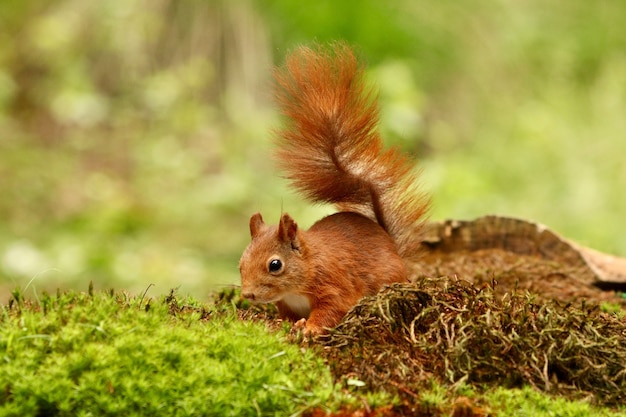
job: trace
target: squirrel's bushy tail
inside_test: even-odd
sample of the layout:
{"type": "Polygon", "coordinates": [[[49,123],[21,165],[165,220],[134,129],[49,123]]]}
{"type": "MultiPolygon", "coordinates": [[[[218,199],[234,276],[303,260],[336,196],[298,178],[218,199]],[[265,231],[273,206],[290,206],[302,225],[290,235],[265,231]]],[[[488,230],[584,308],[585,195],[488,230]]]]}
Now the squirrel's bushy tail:
{"type": "Polygon", "coordinates": [[[411,257],[419,244],[418,234],[428,207],[428,198],[417,189],[417,175],[412,162],[396,150],[384,150],[381,139],[377,131],[378,111],[375,93],[364,84],[363,71],[351,49],[345,44],[339,43],[328,49],[301,47],[288,56],[284,67],[276,70],[277,98],[282,112],[288,119],[285,127],[278,131],[279,148],[277,158],[279,164],[298,191],[312,201],[334,203],[340,210],[358,212],[375,220],[390,234],[396,243],[401,257],[411,257]]]}

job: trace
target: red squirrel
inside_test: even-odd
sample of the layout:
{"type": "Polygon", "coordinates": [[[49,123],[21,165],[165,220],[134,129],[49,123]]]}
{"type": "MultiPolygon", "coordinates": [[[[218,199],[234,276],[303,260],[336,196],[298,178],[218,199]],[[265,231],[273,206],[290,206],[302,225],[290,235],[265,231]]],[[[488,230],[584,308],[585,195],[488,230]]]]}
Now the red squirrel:
{"type": "Polygon", "coordinates": [[[277,132],[277,162],[297,190],[313,203],[333,203],[340,211],[321,219],[308,230],[301,230],[291,216],[283,213],[278,225],[266,225],[259,212],[250,218],[251,241],[242,256],[239,265],[242,282],[242,296],[254,303],[275,303],[281,318],[297,321],[307,334],[319,334],[337,325],[346,313],[364,296],[376,294],[383,285],[408,280],[406,260],[414,256],[419,246],[419,235],[428,206],[428,198],[418,190],[412,162],[396,150],[384,150],[377,130],[378,112],[376,97],[363,80],[363,70],[349,46],[339,43],[329,48],[317,47],[300,47],[287,57],[285,66],[275,71],[277,101],[287,121],[286,126],[277,132]]]}

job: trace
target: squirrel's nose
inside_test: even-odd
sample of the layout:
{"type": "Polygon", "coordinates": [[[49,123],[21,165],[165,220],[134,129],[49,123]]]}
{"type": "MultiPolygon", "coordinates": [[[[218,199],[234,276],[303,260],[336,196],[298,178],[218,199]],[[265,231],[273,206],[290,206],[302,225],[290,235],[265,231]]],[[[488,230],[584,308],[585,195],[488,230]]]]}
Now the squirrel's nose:
{"type": "Polygon", "coordinates": [[[242,293],[242,296],[247,299],[253,301],[254,301],[255,297],[254,293],[246,292],[248,293],[242,293]]]}

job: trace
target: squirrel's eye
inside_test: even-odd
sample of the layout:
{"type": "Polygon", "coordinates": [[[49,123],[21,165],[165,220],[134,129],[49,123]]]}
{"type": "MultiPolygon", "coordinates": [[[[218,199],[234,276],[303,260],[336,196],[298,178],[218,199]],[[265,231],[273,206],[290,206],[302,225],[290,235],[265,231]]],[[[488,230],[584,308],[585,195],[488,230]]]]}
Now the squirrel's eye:
{"type": "Polygon", "coordinates": [[[283,262],[279,259],[273,259],[268,263],[268,268],[270,273],[277,273],[281,271],[283,267],[283,262]]]}

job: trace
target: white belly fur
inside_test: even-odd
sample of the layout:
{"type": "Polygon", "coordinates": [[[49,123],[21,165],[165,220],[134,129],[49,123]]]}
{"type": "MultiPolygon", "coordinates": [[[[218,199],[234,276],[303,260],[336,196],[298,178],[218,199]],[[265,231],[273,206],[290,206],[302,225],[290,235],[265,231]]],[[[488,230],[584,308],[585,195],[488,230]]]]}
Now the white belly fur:
{"type": "Polygon", "coordinates": [[[294,313],[304,318],[308,318],[310,314],[311,308],[308,298],[302,295],[292,294],[288,294],[281,299],[294,313]]]}

